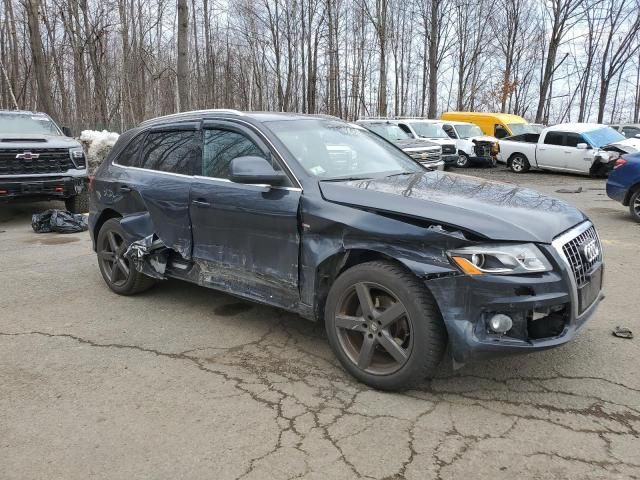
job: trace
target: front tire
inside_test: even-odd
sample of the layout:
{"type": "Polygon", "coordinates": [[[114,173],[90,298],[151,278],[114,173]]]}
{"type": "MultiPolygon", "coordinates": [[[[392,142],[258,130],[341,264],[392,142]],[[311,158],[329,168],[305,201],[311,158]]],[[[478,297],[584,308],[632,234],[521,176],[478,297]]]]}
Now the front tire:
{"type": "Polygon", "coordinates": [[[463,152],[459,152],[459,154],[458,158],[456,162],[456,167],[461,168],[465,168],[469,167],[470,163],[470,158],[467,154],[463,152]]]}
{"type": "Polygon", "coordinates": [[[99,232],[96,243],[99,268],[105,282],[112,291],[121,295],[132,295],[144,291],[154,285],[155,280],[137,271],[130,261],[124,255],[129,245],[125,240],[124,232],[117,218],[113,218],[106,221],[99,232]]]}
{"type": "Polygon", "coordinates": [[[384,390],[398,390],[411,388],[433,374],[441,361],[445,351],[447,335],[442,318],[435,302],[429,291],[416,277],[399,266],[389,262],[377,261],[360,264],[349,269],[336,279],[329,292],[325,307],[325,326],[331,348],[345,369],[358,380],[374,388],[384,390]]]}
{"type": "Polygon", "coordinates": [[[631,196],[629,203],[629,208],[631,216],[635,221],[640,222],[640,188],[631,196]]]}
{"type": "Polygon", "coordinates": [[[526,156],[520,153],[512,155],[509,161],[509,166],[510,170],[514,173],[527,173],[530,169],[530,164],[526,156]]]}
{"type": "Polygon", "coordinates": [[[65,200],[65,205],[66,209],[72,213],[77,214],[85,213],[89,212],[89,196],[87,191],[84,191],[76,195],[65,200]]]}

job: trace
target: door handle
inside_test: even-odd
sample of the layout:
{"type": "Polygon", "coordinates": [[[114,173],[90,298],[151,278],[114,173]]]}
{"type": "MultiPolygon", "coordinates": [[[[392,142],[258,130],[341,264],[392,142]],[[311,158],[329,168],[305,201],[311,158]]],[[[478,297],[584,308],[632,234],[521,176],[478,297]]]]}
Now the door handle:
{"type": "Polygon", "coordinates": [[[132,190],[129,186],[125,185],[121,185],[119,188],[120,192],[124,193],[128,193],[132,191],[132,190]]]}
{"type": "Polygon", "coordinates": [[[192,200],[192,202],[195,206],[202,207],[210,207],[211,205],[211,203],[201,198],[196,199],[192,200]]]}

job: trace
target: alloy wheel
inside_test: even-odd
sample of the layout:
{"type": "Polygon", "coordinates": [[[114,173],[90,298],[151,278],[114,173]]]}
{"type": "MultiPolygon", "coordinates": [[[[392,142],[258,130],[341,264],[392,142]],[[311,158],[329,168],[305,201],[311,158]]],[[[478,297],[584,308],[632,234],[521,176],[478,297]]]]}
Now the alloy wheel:
{"type": "Polygon", "coordinates": [[[512,170],[516,172],[522,172],[524,169],[524,160],[520,157],[516,157],[512,159],[511,164],[512,170]]]}
{"type": "Polygon", "coordinates": [[[469,160],[467,159],[469,158],[464,155],[459,155],[458,160],[457,158],[456,165],[459,167],[463,167],[467,166],[469,160]]]}
{"type": "Polygon", "coordinates": [[[122,286],[128,281],[130,274],[130,264],[128,259],[124,256],[126,249],[126,245],[123,238],[116,232],[110,230],[104,237],[100,246],[99,257],[103,271],[111,283],[116,286],[122,286]]]}
{"type": "Polygon", "coordinates": [[[636,194],[632,204],[633,212],[638,220],[639,218],[640,220],[640,194],[636,194]]]}
{"type": "Polygon", "coordinates": [[[360,282],[351,286],[341,297],[335,317],[335,329],[342,349],[353,363],[367,373],[378,375],[387,375],[398,371],[409,359],[413,345],[412,322],[405,305],[390,291],[378,284],[366,282],[360,282]]]}

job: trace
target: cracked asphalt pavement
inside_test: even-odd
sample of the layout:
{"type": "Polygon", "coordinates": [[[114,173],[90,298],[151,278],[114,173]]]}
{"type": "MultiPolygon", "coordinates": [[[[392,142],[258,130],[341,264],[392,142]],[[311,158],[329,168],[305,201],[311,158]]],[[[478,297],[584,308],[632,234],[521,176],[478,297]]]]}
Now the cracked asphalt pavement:
{"type": "Polygon", "coordinates": [[[437,377],[413,391],[397,394],[376,392],[354,381],[338,364],[327,345],[323,327],[289,314],[185,283],[168,281],[137,297],[120,297],[110,292],[102,281],[87,233],[66,235],[32,233],[29,214],[62,204],[52,203],[0,205],[0,477],[7,479],[167,478],[212,479],[355,479],[446,479],[475,478],[640,479],[640,291],[638,286],[640,225],[630,221],[625,208],[606,198],[603,180],[538,173],[516,176],[501,169],[470,170],[465,173],[522,184],[563,198],[584,210],[600,229],[607,264],[605,287],[607,297],[594,317],[572,343],[556,350],[471,364],[457,370],[443,364],[437,377]],[[616,325],[632,328],[637,338],[625,341],[610,334],[616,325]],[[554,191],[579,187],[583,191],[573,194],[554,191]]]}

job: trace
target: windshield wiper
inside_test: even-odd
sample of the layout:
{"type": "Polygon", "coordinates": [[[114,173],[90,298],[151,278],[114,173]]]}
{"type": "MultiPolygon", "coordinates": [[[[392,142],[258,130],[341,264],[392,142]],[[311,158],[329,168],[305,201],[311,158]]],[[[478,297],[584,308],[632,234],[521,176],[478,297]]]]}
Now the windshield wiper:
{"type": "Polygon", "coordinates": [[[393,177],[407,175],[413,175],[419,173],[423,173],[421,172],[399,172],[401,173],[389,174],[391,175],[386,175],[385,178],[393,177]]]}
{"type": "Polygon", "coordinates": [[[371,180],[374,178],[370,177],[357,177],[353,176],[355,177],[340,177],[325,179],[320,179],[321,182],[333,182],[348,181],[367,180],[371,180]]]}

